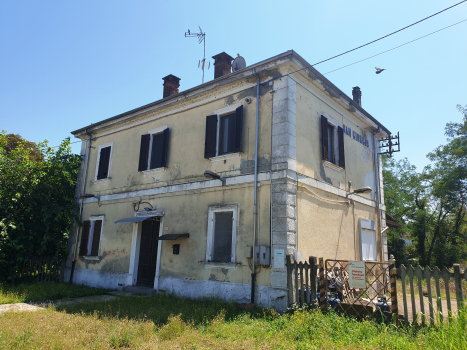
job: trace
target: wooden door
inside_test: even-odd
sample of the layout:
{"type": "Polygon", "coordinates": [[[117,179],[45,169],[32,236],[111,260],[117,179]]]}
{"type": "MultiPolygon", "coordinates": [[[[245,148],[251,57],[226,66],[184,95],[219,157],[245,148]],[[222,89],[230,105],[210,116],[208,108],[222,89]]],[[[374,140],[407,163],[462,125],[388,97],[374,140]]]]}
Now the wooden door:
{"type": "Polygon", "coordinates": [[[157,261],[158,241],[160,222],[153,220],[146,220],[142,222],[142,227],[140,249],[138,271],[137,285],[144,286],[153,287],[155,278],[156,267],[157,261]]]}

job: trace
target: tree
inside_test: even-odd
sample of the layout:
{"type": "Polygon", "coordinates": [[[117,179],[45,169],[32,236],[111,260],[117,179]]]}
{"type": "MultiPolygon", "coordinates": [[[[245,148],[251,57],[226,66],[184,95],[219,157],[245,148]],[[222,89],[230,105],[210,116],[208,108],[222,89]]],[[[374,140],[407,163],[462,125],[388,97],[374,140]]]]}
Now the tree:
{"type": "Polygon", "coordinates": [[[4,130],[0,135],[0,280],[11,278],[10,274],[23,257],[48,255],[49,256],[61,256],[66,253],[68,234],[77,217],[76,203],[74,197],[77,175],[81,157],[71,153],[70,142],[69,138],[65,139],[57,149],[49,147],[47,142],[40,143],[36,146],[16,135],[12,142],[11,134],[7,135],[4,130]]]}

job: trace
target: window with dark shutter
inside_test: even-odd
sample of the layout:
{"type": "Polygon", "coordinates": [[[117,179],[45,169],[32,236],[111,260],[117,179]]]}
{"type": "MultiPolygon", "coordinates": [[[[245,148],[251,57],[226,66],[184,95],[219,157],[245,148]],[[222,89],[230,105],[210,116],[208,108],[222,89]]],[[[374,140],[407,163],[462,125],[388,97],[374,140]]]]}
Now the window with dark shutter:
{"type": "Polygon", "coordinates": [[[321,133],[322,153],[322,159],[325,160],[329,161],[329,153],[328,146],[329,148],[328,131],[328,124],[327,119],[326,117],[322,115],[321,118],[321,133]]]}
{"type": "Polygon", "coordinates": [[[109,176],[108,172],[109,170],[110,155],[111,151],[111,146],[101,148],[99,158],[99,163],[97,176],[97,180],[104,179],[108,178],[109,176]]]}
{"type": "Polygon", "coordinates": [[[218,155],[221,155],[234,152],[235,145],[236,125],[236,115],[235,113],[226,115],[220,117],[219,134],[218,155]]]}
{"type": "Polygon", "coordinates": [[[236,120],[235,139],[235,143],[233,152],[241,152],[242,150],[242,140],[243,120],[243,105],[242,105],[236,109],[236,120]]]}
{"type": "Polygon", "coordinates": [[[220,212],[215,214],[214,239],[213,245],[212,262],[220,262],[227,263],[231,262],[232,244],[232,232],[233,216],[233,212],[220,212]]]}
{"type": "Polygon", "coordinates": [[[86,256],[87,254],[88,240],[90,228],[90,221],[84,221],[83,223],[81,237],[80,248],[79,255],[82,256],[86,256]]]}
{"type": "Polygon", "coordinates": [[[148,169],[149,147],[151,134],[146,134],[141,136],[140,154],[139,161],[138,171],[143,171],[148,169]]]}
{"type": "Polygon", "coordinates": [[[339,164],[338,164],[340,167],[345,169],[345,163],[344,144],[344,132],[342,127],[338,126],[338,133],[339,153],[339,164]]]}
{"type": "Polygon", "coordinates": [[[168,163],[168,158],[169,138],[169,128],[168,128],[163,131],[163,143],[161,159],[161,167],[166,167],[168,163]]]}
{"type": "Polygon", "coordinates": [[[216,156],[217,136],[217,115],[206,116],[206,122],[205,145],[205,152],[204,157],[207,158],[211,158],[216,156]]]}
{"type": "Polygon", "coordinates": [[[154,169],[162,167],[162,156],[164,140],[164,136],[163,133],[158,133],[160,134],[156,134],[152,135],[151,159],[150,162],[150,169],[154,169]]]}
{"type": "Polygon", "coordinates": [[[102,224],[102,220],[98,220],[94,221],[94,227],[92,235],[92,242],[90,256],[98,256],[99,254],[99,247],[101,234],[102,224]]]}

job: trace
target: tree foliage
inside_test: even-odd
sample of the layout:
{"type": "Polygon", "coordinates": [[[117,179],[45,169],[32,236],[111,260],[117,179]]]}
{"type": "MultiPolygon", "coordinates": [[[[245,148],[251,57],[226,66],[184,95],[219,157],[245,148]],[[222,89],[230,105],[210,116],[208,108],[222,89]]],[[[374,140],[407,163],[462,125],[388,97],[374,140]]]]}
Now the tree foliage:
{"type": "Polygon", "coordinates": [[[467,107],[458,106],[459,111],[463,114],[463,120],[460,124],[451,122],[446,125],[445,133],[448,138],[448,143],[440,146],[428,154],[428,158],[433,162],[420,173],[405,159],[398,161],[385,158],[384,165],[385,197],[388,212],[405,225],[401,229],[393,230],[388,237],[389,251],[401,262],[406,262],[408,258],[415,258],[423,265],[450,266],[454,263],[467,260],[467,224],[466,219],[467,185],[467,107]],[[405,238],[410,238],[414,244],[401,250],[401,241],[405,238]]]}
{"type": "Polygon", "coordinates": [[[63,255],[66,251],[68,235],[71,228],[76,219],[76,205],[74,197],[77,175],[81,157],[71,153],[70,142],[69,138],[65,139],[57,149],[48,146],[47,141],[37,145],[22,139],[19,135],[7,134],[4,130],[0,135],[0,280],[6,280],[15,268],[15,264],[20,264],[22,259],[32,256],[40,256],[45,255],[52,256],[63,255]]]}

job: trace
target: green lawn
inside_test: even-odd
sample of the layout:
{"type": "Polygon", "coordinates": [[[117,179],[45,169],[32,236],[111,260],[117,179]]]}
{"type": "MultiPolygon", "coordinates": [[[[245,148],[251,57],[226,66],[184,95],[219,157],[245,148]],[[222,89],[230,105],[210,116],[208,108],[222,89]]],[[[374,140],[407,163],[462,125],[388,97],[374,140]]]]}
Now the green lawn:
{"type": "Polygon", "coordinates": [[[399,328],[378,324],[372,321],[358,321],[333,314],[323,314],[318,311],[298,311],[293,314],[279,315],[276,311],[257,308],[248,311],[240,310],[237,304],[211,300],[190,301],[169,295],[159,295],[148,297],[121,297],[112,301],[82,304],[56,309],[50,309],[33,312],[11,312],[0,314],[0,349],[19,348],[23,349],[38,348],[108,349],[113,348],[158,349],[354,349],[467,349],[467,310],[451,322],[428,328],[413,327],[399,328]]]}
{"type": "Polygon", "coordinates": [[[77,285],[72,285],[68,283],[58,283],[53,282],[49,283],[40,283],[28,284],[12,285],[0,284],[0,305],[5,304],[26,302],[55,300],[56,299],[71,298],[94,295],[105,294],[108,290],[77,285]]]}

